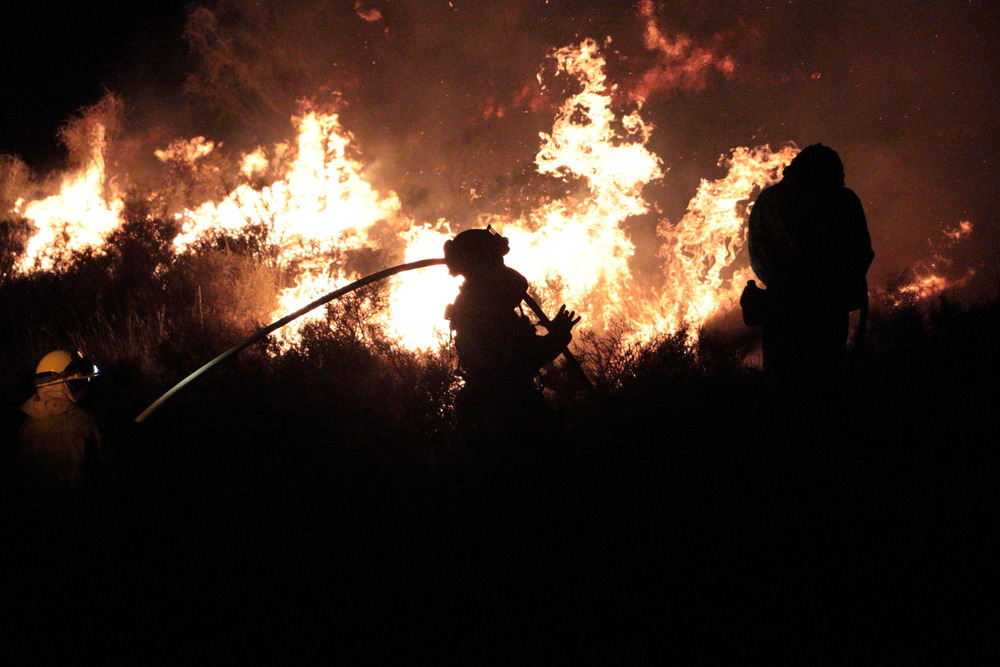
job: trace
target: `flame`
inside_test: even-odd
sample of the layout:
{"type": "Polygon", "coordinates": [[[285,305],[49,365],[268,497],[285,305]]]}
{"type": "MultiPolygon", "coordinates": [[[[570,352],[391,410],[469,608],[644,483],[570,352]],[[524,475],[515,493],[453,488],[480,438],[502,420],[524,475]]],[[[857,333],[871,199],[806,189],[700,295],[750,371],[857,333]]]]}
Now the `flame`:
{"type": "Polygon", "coordinates": [[[534,284],[585,314],[589,328],[600,330],[621,314],[620,307],[629,300],[631,276],[628,261],[636,250],[622,226],[627,218],[649,211],[641,192],[644,185],[662,176],[661,161],[644,146],[653,128],[645,123],[637,111],[620,118],[614,114],[604,72],[605,62],[595,41],[587,39],[578,46],[562,48],[554,53],[559,69],[580,81],[583,90],[567,99],[557,113],[551,134],[541,134],[542,144],[536,157],[538,172],[567,180],[580,179],[585,187],[584,194],[553,201],[508,224],[496,220],[511,243],[510,261],[534,284]]]}
{"type": "Polygon", "coordinates": [[[932,258],[917,263],[912,269],[912,278],[889,296],[890,304],[897,307],[918,301],[925,301],[938,295],[947,290],[965,286],[975,274],[975,269],[969,267],[955,276],[954,261],[949,258],[946,251],[971,235],[974,228],[970,221],[960,221],[956,226],[942,229],[943,241],[931,242],[932,258]],[[954,274],[950,278],[945,274],[954,274]]]}
{"type": "MultiPolygon", "coordinates": [[[[625,227],[629,219],[653,210],[643,193],[645,186],[666,176],[664,161],[646,146],[655,128],[643,118],[641,102],[625,113],[614,106],[615,86],[607,83],[605,59],[595,39],[552,51],[556,75],[570,78],[576,86],[556,111],[551,131],[540,134],[535,166],[540,176],[564,182],[566,194],[542,199],[520,216],[491,212],[481,213],[479,225],[491,224],[511,241],[508,264],[524,274],[549,309],[563,303],[583,316],[582,329],[598,334],[623,331],[631,342],[685,329],[694,342],[702,325],[714,314],[733,305],[743,281],[751,275],[742,251],[746,241],[746,217],[755,192],[775,182],[798,150],[790,144],[775,150],[765,146],[735,148],[718,160],[723,176],[702,180],[681,221],[658,221],[660,273],[636,276],[630,263],[637,251],[625,227]]],[[[215,238],[255,233],[266,247],[265,255],[286,281],[271,319],[276,319],[362,275],[399,263],[441,256],[444,241],[460,230],[444,219],[425,224],[407,217],[395,192],[376,190],[367,179],[353,135],[341,124],[338,113],[305,105],[292,120],[296,139],[243,153],[230,167],[220,145],[203,137],[176,140],[154,154],[168,167],[215,175],[231,185],[222,196],[190,203],[177,214],[182,230],[173,243],[176,253],[195,252],[215,238]]],[[[105,173],[103,128],[97,123],[85,168],[66,178],[58,195],[17,206],[37,229],[18,267],[23,272],[53,270],[64,256],[79,249],[100,248],[108,233],[120,225],[121,199],[113,193],[105,173]]],[[[460,282],[439,267],[399,275],[386,284],[388,306],[378,324],[408,349],[435,348],[448,341],[443,309],[455,296],[460,282]]],[[[916,280],[900,292],[924,295],[956,283],[939,277],[943,258],[936,249],[934,262],[918,270],[916,280]]],[[[304,322],[324,316],[320,309],[278,331],[279,349],[296,345],[304,322]]],[[[972,233],[972,224],[964,221],[944,236],[952,244],[972,233]]],[[[665,49],[664,37],[657,32],[646,37],[665,49]]],[[[648,31],[655,29],[650,13],[648,31]]]]}
{"type": "Polygon", "coordinates": [[[639,101],[645,101],[653,94],[662,90],[682,89],[701,90],[707,87],[710,74],[716,71],[727,77],[731,77],[736,68],[736,61],[730,56],[718,56],[713,49],[694,45],[693,40],[682,32],[672,39],[663,34],[657,25],[653,0],[640,0],[637,6],[641,17],[645,23],[643,36],[645,47],[657,54],[658,61],[655,66],[645,72],[630,94],[639,101]]]}
{"type": "Polygon", "coordinates": [[[105,126],[95,122],[88,137],[88,154],[81,169],[68,175],[63,179],[58,193],[42,199],[26,203],[22,198],[16,202],[14,212],[32,222],[35,230],[16,266],[19,272],[50,271],[57,268],[71,253],[91,249],[100,250],[107,236],[120,225],[120,216],[123,206],[121,198],[113,192],[106,192],[105,137],[105,126]]]}
{"type": "MultiPolygon", "coordinates": [[[[720,180],[704,181],[680,223],[661,222],[664,290],[650,296],[637,288],[629,263],[636,250],[623,225],[630,217],[650,212],[642,188],[664,174],[663,161],[645,146],[654,128],[641,117],[641,105],[628,113],[616,113],[611,100],[616,87],[607,84],[605,59],[596,40],[588,39],[552,52],[558,74],[570,77],[578,87],[557,110],[551,132],[542,134],[535,162],[539,174],[566,182],[568,195],[543,202],[517,219],[495,213],[482,216],[511,240],[509,264],[524,273],[546,303],[564,302],[584,316],[584,326],[599,333],[622,321],[634,322],[633,335],[641,339],[688,324],[695,331],[733,289],[733,263],[744,240],[745,202],[754,189],[774,181],[780,168],[790,160],[795,149],[738,148],[720,163],[730,171],[720,180]]],[[[411,261],[440,255],[443,242],[455,232],[445,219],[421,225],[404,215],[395,192],[377,192],[367,181],[351,135],[341,124],[337,113],[306,107],[292,121],[297,133],[295,141],[256,149],[241,156],[234,172],[235,186],[218,201],[206,201],[178,213],[182,231],[174,241],[175,252],[196,252],[201,242],[223,235],[237,236],[262,229],[277,267],[288,274],[290,286],[280,292],[274,320],[370,270],[382,268],[395,258],[411,261]],[[364,266],[365,253],[381,259],[381,265],[364,266]]],[[[405,346],[413,349],[438,347],[448,338],[442,310],[455,296],[459,282],[437,268],[393,278],[383,326],[405,346]]],[[[103,141],[96,142],[89,168],[57,196],[27,205],[24,213],[35,221],[63,219],[47,212],[58,200],[64,208],[84,185],[98,206],[71,247],[60,242],[51,221],[33,240],[23,270],[50,269],[55,261],[44,258],[87,244],[97,246],[117,223],[121,203],[96,196],[103,181],[103,141]]],[[[194,169],[216,155],[220,146],[202,137],[175,141],[155,154],[163,163],[194,169]]],[[[323,316],[315,311],[280,331],[280,347],[294,346],[303,322],[323,316]]]]}
{"type": "Polygon", "coordinates": [[[362,0],[356,0],[353,8],[356,14],[362,19],[367,22],[376,22],[382,20],[383,16],[377,9],[366,9],[361,1],[362,0]]]}
{"type": "MultiPolygon", "coordinates": [[[[174,243],[179,253],[198,241],[220,233],[239,234],[256,227],[266,229],[268,241],[273,244],[277,262],[294,273],[294,285],[281,291],[274,319],[305,305],[356,274],[347,270],[345,251],[377,247],[367,233],[379,222],[388,222],[398,227],[400,203],[395,193],[380,194],[363,178],[363,166],[350,155],[353,138],[341,125],[337,114],[308,109],[292,120],[299,133],[295,145],[279,144],[269,154],[262,147],[241,157],[240,176],[245,180],[219,203],[209,202],[182,214],[182,231],[174,243]],[[250,181],[268,176],[272,171],[274,180],[262,187],[255,187],[250,181]]],[[[294,341],[303,324],[322,316],[322,311],[313,311],[278,332],[279,342],[286,346],[294,341]]],[[[187,152],[194,159],[206,156],[208,151],[187,152]]]]}
{"type": "Polygon", "coordinates": [[[692,332],[722,305],[735,299],[749,270],[734,272],[735,261],[746,240],[746,216],[749,210],[749,200],[754,191],[778,181],[782,170],[799,151],[789,144],[776,152],[767,147],[735,148],[729,156],[720,157],[719,165],[728,168],[727,174],[719,179],[702,181],[684,216],[675,227],[665,220],[659,225],[657,233],[665,239],[659,254],[664,258],[665,289],[659,301],[659,318],[645,326],[675,332],[686,324],[692,325],[692,332]]]}
{"type": "MultiPolygon", "coordinates": [[[[450,276],[446,270],[437,267],[400,275],[394,281],[396,286],[390,295],[386,322],[387,330],[410,349],[430,349],[438,347],[448,340],[448,328],[443,316],[445,306],[453,301],[458,291],[460,281],[450,276]]],[[[404,261],[408,262],[442,256],[444,242],[453,236],[447,222],[439,221],[434,227],[414,226],[402,234],[407,243],[404,261]]]]}

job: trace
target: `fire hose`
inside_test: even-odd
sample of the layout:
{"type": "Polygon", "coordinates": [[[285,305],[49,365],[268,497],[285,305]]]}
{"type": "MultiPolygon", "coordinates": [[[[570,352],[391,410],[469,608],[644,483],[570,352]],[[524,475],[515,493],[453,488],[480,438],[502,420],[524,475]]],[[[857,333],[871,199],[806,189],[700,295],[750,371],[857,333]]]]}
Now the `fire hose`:
{"type": "Polygon", "coordinates": [[[223,361],[233,356],[277,329],[316,308],[355,290],[370,284],[402,272],[445,263],[444,258],[423,260],[399,265],[371,274],[323,296],[293,312],[260,329],[239,343],[228,349],[189,375],[170,389],[135,418],[135,423],[141,423],[165,402],[184,387],[223,361]]]}
{"type": "MultiPolygon", "coordinates": [[[[318,307],[360,288],[402,272],[446,263],[444,258],[435,258],[416,261],[395,266],[373,273],[325,295],[289,314],[262,328],[200,367],[175,385],[150,405],[134,419],[135,423],[142,423],[164,403],[186,386],[223,361],[233,356],[276,330],[308,312],[318,307]]],[[[575,358],[567,349],[562,353],[589,388],[593,387],[575,358]]],[[[536,314],[543,325],[549,321],[537,303],[526,295],[525,300],[536,314]]]]}

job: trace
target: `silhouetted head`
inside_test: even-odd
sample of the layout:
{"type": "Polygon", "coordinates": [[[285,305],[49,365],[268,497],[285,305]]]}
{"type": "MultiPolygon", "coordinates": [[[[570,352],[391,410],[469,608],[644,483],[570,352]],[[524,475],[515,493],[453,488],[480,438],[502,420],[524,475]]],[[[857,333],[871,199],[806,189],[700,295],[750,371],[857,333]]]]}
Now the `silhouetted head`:
{"type": "Polygon", "coordinates": [[[509,243],[507,239],[500,235],[489,226],[485,229],[472,229],[461,232],[453,239],[446,241],[444,245],[444,252],[446,263],[452,275],[465,275],[469,273],[503,266],[503,258],[509,251],[509,243]]]}
{"type": "Polygon", "coordinates": [[[806,146],[783,171],[783,177],[799,182],[829,187],[843,187],[845,180],[843,164],[837,152],[821,143],[806,146]]]}

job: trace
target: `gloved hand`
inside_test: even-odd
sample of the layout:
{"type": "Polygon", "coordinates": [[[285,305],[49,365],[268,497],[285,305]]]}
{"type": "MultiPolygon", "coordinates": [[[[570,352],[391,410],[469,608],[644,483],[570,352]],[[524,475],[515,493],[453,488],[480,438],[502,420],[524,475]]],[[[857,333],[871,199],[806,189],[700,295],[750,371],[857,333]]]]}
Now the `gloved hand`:
{"type": "Polygon", "coordinates": [[[581,317],[576,315],[575,311],[567,311],[564,303],[555,315],[545,327],[551,336],[558,340],[564,345],[568,344],[572,339],[571,329],[581,320],[581,317]]]}

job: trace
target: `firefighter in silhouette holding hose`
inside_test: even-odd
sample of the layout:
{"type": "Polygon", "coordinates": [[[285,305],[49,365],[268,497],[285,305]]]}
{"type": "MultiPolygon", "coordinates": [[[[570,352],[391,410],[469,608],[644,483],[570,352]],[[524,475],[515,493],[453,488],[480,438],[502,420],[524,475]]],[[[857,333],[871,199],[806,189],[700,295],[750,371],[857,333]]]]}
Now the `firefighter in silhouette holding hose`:
{"type": "Polygon", "coordinates": [[[505,265],[504,257],[509,251],[509,241],[489,227],[464,231],[444,244],[445,259],[451,275],[462,275],[465,280],[456,299],[445,311],[454,337],[463,384],[455,403],[459,439],[483,460],[499,464],[532,456],[558,433],[557,420],[546,404],[536,381],[538,371],[565,350],[572,337],[571,330],[581,319],[564,307],[545,325],[546,333],[539,336],[534,324],[521,312],[521,302],[527,299],[528,282],[520,273],[505,265]]]}

